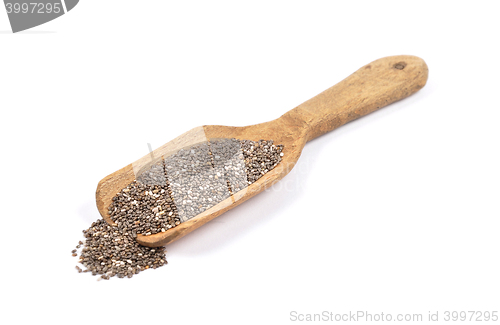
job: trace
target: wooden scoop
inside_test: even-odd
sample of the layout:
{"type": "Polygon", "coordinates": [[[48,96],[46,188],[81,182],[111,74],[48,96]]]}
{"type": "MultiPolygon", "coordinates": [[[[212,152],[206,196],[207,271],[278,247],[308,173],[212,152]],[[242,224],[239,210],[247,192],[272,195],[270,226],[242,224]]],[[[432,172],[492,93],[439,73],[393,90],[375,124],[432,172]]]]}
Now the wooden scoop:
{"type": "MultiPolygon", "coordinates": [[[[170,154],[181,148],[198,141],[216,138],[233,138],[257,141],[261,139],[273,139],[275,144],[284,144],[283,159],[276,167],[262,176],[259,180],[209,209],[175,227],[159,233],[147,236],[138,235],[137,240],[140,244],[151,247],[164,246],[182,237],[223,213],[266,189],[289,173],[297,161],[305,144],[309,141],[346,123],[413,94],[425,85],[428,77],[428,68],[423,60],[414,56],[401,55],[382,58],[364,66],[339,83],[286,113],[279,118],[269,122],[243,127],[208,125],[191,130],[168,144],[153,151],[152,155],[158,157],[170,154]]],[[[101,180],[97,186],[96,197],[98,209],[101,215],[109,224],[114,224],[107,213],[113,197],[135,179],[137,169],[144,165],[140,160],[117,171],[101,180]]]]}

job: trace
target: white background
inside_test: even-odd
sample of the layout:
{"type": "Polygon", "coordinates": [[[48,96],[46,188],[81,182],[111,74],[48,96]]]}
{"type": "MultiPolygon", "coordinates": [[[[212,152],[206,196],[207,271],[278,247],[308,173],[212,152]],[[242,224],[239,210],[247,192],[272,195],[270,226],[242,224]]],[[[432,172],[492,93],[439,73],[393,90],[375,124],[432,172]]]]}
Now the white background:
{"type": "Polygon", "coordinates": [[[11,34],[6,12],[0,9],[0,90],[2,167],[1,208],[1,324],[292,324],[290,313],[344,313],[364,311],[374,314],[423,313],[425,321],[429,311],[438,312],[442,321],[445,311],[500,311],[500,205],[500,132],[498,18],[497,2],[421,1],[416,2],[388,1],[97,1],[82,0],[69,14],[20,34],[11,34]],[[416,94],[308,143],[295,169],[273,188],[248,201],[166,248],[169,265],[131,278],[97,282],[90,274],[77,274],[76,259],[70,253],[91,223],[100,217],[95,205],[95,188],[100,179],[148,153],[147,142],[156,148],[195,126],[207,124],[242,126],[274,119],[380,57],[402,54],[413,54],[425,59],[430,69],[428,84],[416,94]]]}

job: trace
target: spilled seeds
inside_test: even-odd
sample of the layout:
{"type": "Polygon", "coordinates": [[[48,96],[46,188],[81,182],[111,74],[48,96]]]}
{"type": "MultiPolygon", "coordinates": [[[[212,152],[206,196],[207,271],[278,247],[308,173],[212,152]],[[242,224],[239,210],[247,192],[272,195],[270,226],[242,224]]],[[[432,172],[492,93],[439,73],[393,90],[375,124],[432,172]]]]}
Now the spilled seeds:
{"type": "MultiPolygon", "coordinates": [[[[154,162],[145,170],[141,171],[129,185],[117,193],[108,209],[109,216],[116,226],[109,225],[102,219],[97,220],[87,229],[83,231],[85,242],[80,241],[76,248],[83,246],[78,260],[86,269],[76,268],[79,273],[90,273],[100,276],[99,280],[116,276],[120,278],[129,277],[147,269],[160,267],[167,264],[164,247],[152,248],[139,245],[135,239],[138,234],[149,235],[167,231],[192,218],[255,182],[265,174],[276,167],[283,157],[283,145],[274,145],[272,140],[255,141],[232,139],[212,139],[208,142],[199,144],[180,150],[174,154],[154,162]]],[[[77,256],[77,250],[72,250],[72,255],[77,256]]]]}
{"type": "MultiPolygon", "coordinates": [[[[78,261],[87,268],[82,272],[90,272],[94,275],[101,275],[101,279],[108,279],[116,275],[118,278],[131,277],[141,271],[151,268],[156,268],[162,266],[167,263],[165,256],[165,251],[164,247],[156,248],[152,248],[139,245],[133,237],[128,233],[117,227],[108,225],[102,218],[92,223],[91,227],[83,231],[85,242],[78,261]]],[[[81,269],[77,267],[79,274],[81,269]]]]}

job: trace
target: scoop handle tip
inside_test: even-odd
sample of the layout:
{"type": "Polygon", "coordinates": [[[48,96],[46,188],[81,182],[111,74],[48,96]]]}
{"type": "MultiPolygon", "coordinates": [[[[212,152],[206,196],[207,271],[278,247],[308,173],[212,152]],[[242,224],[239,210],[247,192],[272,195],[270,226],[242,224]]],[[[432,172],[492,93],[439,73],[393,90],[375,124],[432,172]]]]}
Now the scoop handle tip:
{"type": "Polygon", "coordinates": [[[424,60],[418,57],[409,55],[400,55],[381,58],[362,67],[342,81],[283,115],[282,118],[292,121],[293,126],[302,126],[307,142],[342,125],[411,95],[425,86],[428,78],[428,68],[424,60]]]}

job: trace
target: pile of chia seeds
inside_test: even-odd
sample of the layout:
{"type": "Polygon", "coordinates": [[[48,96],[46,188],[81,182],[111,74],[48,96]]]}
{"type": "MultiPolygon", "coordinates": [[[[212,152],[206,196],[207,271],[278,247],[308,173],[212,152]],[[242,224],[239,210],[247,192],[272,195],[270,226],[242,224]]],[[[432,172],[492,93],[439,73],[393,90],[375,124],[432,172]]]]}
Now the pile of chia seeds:
{"type": "Polygon", "coordinates": [[[85,243],[79,244],[78,246],[84,245],[79,260],[87,269],[83,270],[76,266],[77,272],[90,272],[94,275],[101,275],[101,279],[108,279],[116,275],[119,278],[127,277],[130,278],[141,271],[151,268],[155,269],[167,263],[165,256],[165,251],[164,247],[154,248],[146,247],[138,244],[136,240],[127,232],[117,227],[108,225],[102,218],[93,223],[89,229],[83,231],[85,238],[85,243]]]}
{"type": "MultiPolygon", "coordinates": [[[[283,145],[274,145],[272,140],[255,141],[231,139],[212,139],[208,142],[198,144],[156,161],[138,174],[133,182],[116,194],[108,210],[111,219],[117,226],[108,225],[103,219],[96,220],[89,229],[84,230],[85,242],[80,242],[77,249],[83,246],[79,260],[87,269],[77,268],[78,272],[90,272],[94,275],[101,275],[100,279],[108,279],[116,275],[118,278],[130,277],[146,269],[159,267],[167,264],[164,247],[152,248],[139,245],[135,239],[137,234],[148,235],[164,232],[192,218],[245,188],[256,181],[266,173],[275,168],[282,158],[283,145]]],[[[77,256],[76,250],[72,250],[73,256],[77,256]]]]}

